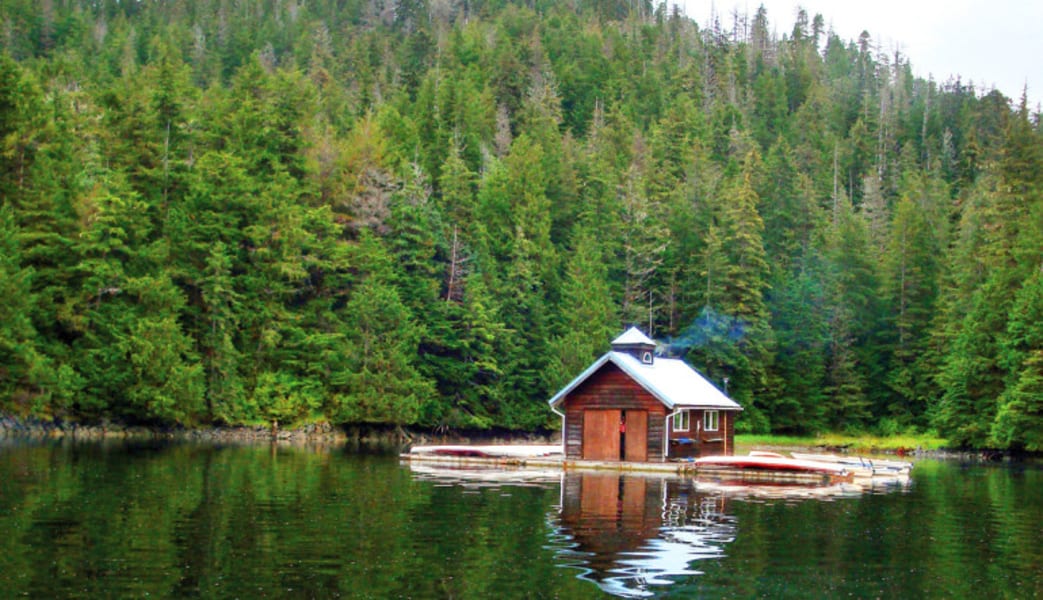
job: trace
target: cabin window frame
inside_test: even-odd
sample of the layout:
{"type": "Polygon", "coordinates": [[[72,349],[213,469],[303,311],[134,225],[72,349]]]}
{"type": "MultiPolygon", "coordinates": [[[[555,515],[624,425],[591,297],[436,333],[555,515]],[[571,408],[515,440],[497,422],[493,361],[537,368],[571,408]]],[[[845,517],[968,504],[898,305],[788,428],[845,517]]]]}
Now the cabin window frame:
{"type": "Polygon", "coordinates": [[[673,415],[671,426],[672,426],[672,431],[677,432],[686,432],[690,431],[690,410],[681,410],[673,415]],[[683,422],[683,428],[680,426],[683,422]]]}
{"type": "Polygon", "coordinates": [[[716,410],[706,410],[703,415],[703,430],[709,432],[711,431],[715,432],[720,430],[720,411],[716,410]]]}
{"type": "Polygon", "coordinates": [[[647,364],[653,364],[653,354],[649,351],[645,351],[642,355],[641,359],[642,363],[647,364]]]}

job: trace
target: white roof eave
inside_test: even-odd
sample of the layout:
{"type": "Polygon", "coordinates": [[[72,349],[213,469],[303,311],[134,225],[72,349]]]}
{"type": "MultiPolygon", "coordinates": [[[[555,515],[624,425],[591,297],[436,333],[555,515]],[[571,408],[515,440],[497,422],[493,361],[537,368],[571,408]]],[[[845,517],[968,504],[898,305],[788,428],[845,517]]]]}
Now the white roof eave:
{"type": "MultiPolygon", "coordinates": [[[[563,402],[567,395],[608,362],[612,362],[627,374],[671,411],[681,408],[701,408],[743,411],[742,407],[722,393],[722,397],[733,405],[724,407],[720,404],[675,402],[640,371],[623,354],[615,352],[609,352],[602,356],[549,400],[549,404],[555,408],[563,402]]],[[[705,380],[702,376],[692,369],[697,376],[705,380]]]]}

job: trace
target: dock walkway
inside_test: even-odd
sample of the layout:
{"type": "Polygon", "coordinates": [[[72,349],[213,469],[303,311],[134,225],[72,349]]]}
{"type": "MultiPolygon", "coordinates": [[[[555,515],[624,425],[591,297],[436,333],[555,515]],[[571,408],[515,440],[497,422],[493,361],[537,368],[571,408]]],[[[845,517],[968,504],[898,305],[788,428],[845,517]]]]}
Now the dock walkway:
{"type": "Polygon", "coordinates": [[[786,483],[835,483],[839,481],[851,481],[854,476],[841,477],[811,472],[746,469],[698,468],[694,462],[683,461],[673,462],[645,462],[581,460],[565,459],[558,446],[425,446],[413,448],[409,453],[401,454],[401,459],[412,462],[435,464],[458,468],[525,469],[559,469],[563,471],[612,471],[624,473],[692,477],[719,482],[786,483]]]}

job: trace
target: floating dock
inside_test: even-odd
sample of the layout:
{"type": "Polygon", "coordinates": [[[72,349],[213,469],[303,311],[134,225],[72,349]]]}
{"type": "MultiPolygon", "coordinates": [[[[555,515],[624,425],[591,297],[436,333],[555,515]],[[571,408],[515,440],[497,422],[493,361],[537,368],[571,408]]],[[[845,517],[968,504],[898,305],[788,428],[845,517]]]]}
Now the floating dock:
{"type": "Polygon", "coordinates": [[[723,483],[789,483],[822,484],[851,483],[855,478],[855,472],[825,472],[739,467],[705,466],[693,461],[657,462],[601,461],[565,459],[559,446],[480,446],[458,445],[454,446],[419,446],[400,456],[406,461],[464,468],[524,469],[559,469],[563,471],[609,471],[629,473],[653,473],[697,478],[704,481],[723,483]]]}

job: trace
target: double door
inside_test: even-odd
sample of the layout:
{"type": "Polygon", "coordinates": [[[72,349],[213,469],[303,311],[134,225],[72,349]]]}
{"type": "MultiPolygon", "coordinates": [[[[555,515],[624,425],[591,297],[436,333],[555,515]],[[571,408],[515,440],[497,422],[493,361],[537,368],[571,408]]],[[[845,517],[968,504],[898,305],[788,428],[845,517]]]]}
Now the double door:
{"type": "Polygon", "coordinates": [[[648,412],[641,410],[598,409],[584,411],[583,432],[583,458],[586,460],[643,462],[648,460],[648,412]]]}

